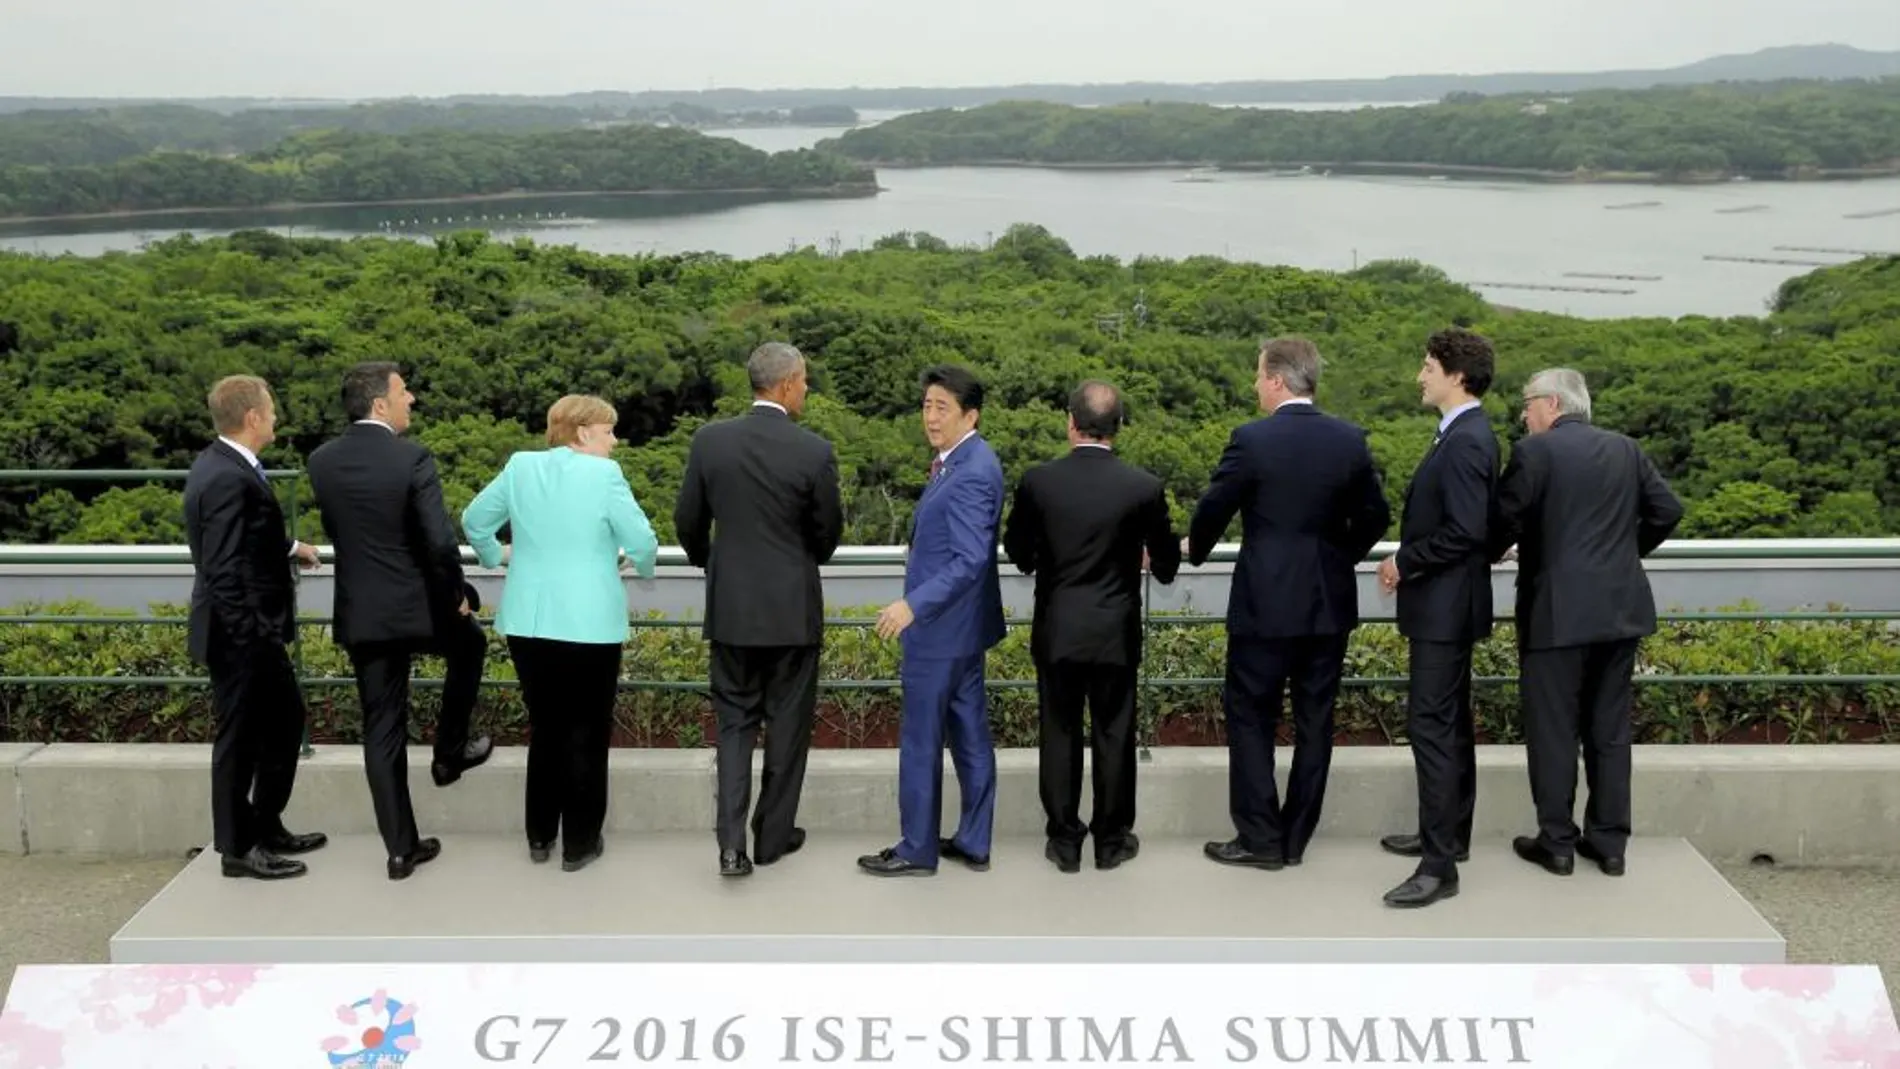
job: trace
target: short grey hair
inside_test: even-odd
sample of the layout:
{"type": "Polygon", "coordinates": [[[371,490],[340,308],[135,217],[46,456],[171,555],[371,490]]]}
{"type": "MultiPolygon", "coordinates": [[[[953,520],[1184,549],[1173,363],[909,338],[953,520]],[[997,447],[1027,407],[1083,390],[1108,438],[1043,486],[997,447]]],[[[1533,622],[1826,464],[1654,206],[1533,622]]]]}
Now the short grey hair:
{"type": "Polygon", "coordinates": [[[767,342],[754,350],[748,359],[747,368],[751,386],[755,393],[767,392],[793,376],[804,365],[804,357],[796,347],[784,342],[767,342]]]}
{"type": "Polygon", "coordinates": [[[1319,380],[1322,361],[1317,346],[1309,340],[1301,337],[1284,337],[1269,340],[1262,347],[1259,358],[1263,373],[1268,377],[1279,377],[1288,391],[1296,396],[1309,398],[1314,395],[1319,380]]]}
{"type": "Polygon", "coordinates": [[[1580,372],[1567,368],[1553,368],[1540,371],[1533,375],[1524,387],[1523,396],[1526,401],[1541,397],[1555,398],[1561,414],[1575,416],[1587,421],[1591,418],[1591,399],[1584,376],[1580,372]]]}

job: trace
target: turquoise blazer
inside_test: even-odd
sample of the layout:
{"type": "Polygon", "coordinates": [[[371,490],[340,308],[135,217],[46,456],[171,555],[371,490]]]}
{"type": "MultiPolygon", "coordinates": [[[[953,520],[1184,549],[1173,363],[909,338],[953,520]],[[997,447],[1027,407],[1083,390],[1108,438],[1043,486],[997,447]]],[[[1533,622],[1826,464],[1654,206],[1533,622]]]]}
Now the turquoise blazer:
{"type": "Polygon", "coordinates": [[[502,547],[496,536],[503,524],[512,525],[512,552],[494,628],[499,634],[583,643],[619,644],[629,636],[628,601],[617,558],[623,549],[642,579],[653,577],[659,544],[649,520],[635,500],[620,467],[613,461],[561,448],[515,453],[501,471],[462,512],[463,532],[484,568],[501,565],[502,547]]]}

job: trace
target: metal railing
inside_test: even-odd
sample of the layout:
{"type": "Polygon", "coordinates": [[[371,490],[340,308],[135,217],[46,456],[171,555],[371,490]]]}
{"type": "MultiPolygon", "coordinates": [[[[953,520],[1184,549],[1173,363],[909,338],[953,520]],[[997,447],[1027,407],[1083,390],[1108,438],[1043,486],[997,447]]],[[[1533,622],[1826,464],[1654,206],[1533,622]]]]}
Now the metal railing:
{"type": "MultiPolygon", "coordinates": [[[[1900,561],[1900,538],[1848,539],[1671,540],[1654,551],[1652,561],[1900,561]]],[[[143,566],[188,565],[192,562],[186,546],[0,545],[0,566],[143,566]]],[[[1900,674],[1639,674],[1634,681],[1640,686],[1772,685],[1777,686],[1849,686],[1900,685],[1900,674]]],[[[1844,611],[1719,611],[1660,613],[1662,623],[1733,622],[1875,622],[1900,620],[1900,609],[1844,611]]],[[[0,676],[0,686],[197,687],[210,685],[203,676],[0,676]]],[[[182,471],[0,470],[0,482],[181,482],[188,473],[182,471]]],[[[0,625],[183,626],[184,616],[16,614],[0,616],[0,625]]],[[[905,550],[898,546],[842,546],[827,567],[832,570],[902,566],[905,550]]],[[[293,657],[300,684],[317,688],[355,686],[353,676],[308,676],[304,659],[304,629],[330,625],[330,617],[299,617],[293,657]]],[[[1143,636],[1161,628],[1222,625],[1224,616],[1151,613],[1152,578],[1144,581],[1143,636]]],[[[1225,682],[1220,677],[1152,677],[1143,665],[1137,678],[1140,695],[1159,689],[1219,687],[1225,682]]],[[[706,692],[704,680],[622,679],[620,690],[706,692]]],[[[894,679],[822,679],[818,686],[825,691],[895,690],[901,685],[894,679]]],[[[285,512],[294,530],[298,513],[296,485],[300,470],[268,470],[267,477],[292,484],[285,512]]],[[[692,618],[656,618],[630,617],[632,628],[697,628],[702,621],[692,618]]],[[[1407,676],[1345,677],[1345,688],[1404,687],[1407,676]]],[[[679,547],[661,547],[658,564],[663,567],[686,567],[689,563],[679,547]]],[[[871,627],[875,621],[866,617],[833,617],[825,620],[826,629],[871,627]]],[[[1231,563],[1237,557],[1238,544],[1221,544],[1210,554],[1210,563],[1231,563]]],[[[1035,680],[991,679],[990,690],[1033,689],[1035,680]]],[[[1379,561],[1399,548],[1395,542],[1380,542],[1368,556],[1368,562],[1379,561]]],[[[1473,683],[1484,685],[1516,684],[1518,676],[1478,676],[1473,683]]],[[[517,681],[483,678],[485,688],[513,689],[517,681]]],[[[413,685],[425,689],[440,688],[441,678],[416,678],[413,685]]],[[[333,550],[319,545],[320,559],[333,564],[333,550]]],[[[1013,617],[1005,622],[1013,627],[1029,626],[1029,618],[1013,617]]],[[[463,547],[464,564],[477,565],[473,550],[463,547]]],[[[1510,620],[1510,605],[1499,605],[1498,620],[1510,620]]]]}

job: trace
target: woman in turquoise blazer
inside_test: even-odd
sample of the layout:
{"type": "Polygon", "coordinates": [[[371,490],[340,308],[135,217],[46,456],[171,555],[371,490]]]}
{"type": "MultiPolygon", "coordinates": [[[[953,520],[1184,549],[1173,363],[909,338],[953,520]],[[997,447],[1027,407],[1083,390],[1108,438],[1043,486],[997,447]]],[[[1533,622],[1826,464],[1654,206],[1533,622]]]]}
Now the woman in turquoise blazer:
{"type": "Polygon", "coordinates": [[[563,870],[576,871],[602,855],[607,798],[608,754],[623,645],[629,631],[627,599],[621,573],[621,553],[640,577],[652,578],[658,549],[656,535],[611,454],[618,413],[601,398],[570,394],[549,409],[546,452],[518,452],[461,514],[464,533],[483,567],[508,567],[494,629],[506,637],[531,721],[526,790],[526,830],[533,861],[547,861],[557,834],[563,843],[563,870]],[[511,545],[503,546],[496,537],[504,523],[511,528],[511,545]]]}

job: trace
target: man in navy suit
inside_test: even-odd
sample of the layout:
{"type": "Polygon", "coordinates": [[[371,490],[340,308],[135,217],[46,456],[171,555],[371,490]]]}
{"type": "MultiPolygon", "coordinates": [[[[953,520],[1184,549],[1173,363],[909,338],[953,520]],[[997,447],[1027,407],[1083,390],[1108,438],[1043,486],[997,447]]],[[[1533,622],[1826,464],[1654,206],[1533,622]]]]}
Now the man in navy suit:
{"type": "Polygon", "coordinates": [[[1274,870],[1300,862],[1319,821],[1333,746],[1335,704],[1350,633],[1358,625],[1356,567],[1385,533],[1391,514],[1362,428],[1319,411],[1312,400],[1321,371],[1318,349],[1304,338],[1278,338],[1263,345],[1257,364],[1256,389],[1261,409],[1270,414],[1235,430],[1190,521],[1187,556],[1193,566],[1204,563],[1237,512],[1244,527],[1227,610],[1228,651],[1224,698],[1230,769],[1230,811],[1237,835],[1227,842],[1207,842],[1204,852],[1215,862],[1274,870]],[[1291,684],[1295,745],[1285,805],[1280,804],[1274,774],[1274,738],[1281,712],[1282,692],[1291,684]]]}
{"type": "Polygon", "coordinates": [[[979,872],[989,867],[996,785],[995,755],[987,718],[984,659],[1004,633],[997,551],[1004,492],[1003,472],[994,451],[976,431],[985,388],[967,369],[945,364],[923,374],[922,419],[927,440],[936,451],[927,484],[915,510],[907,560],[904,597],[881,610],[875,629],[881,638],[902,637],[903,661],[900,673],[903,701],[898,792],[902,837],[896,845],[858,859],[859,867],[878,876],[933,875],[941,856],[959,860],[979,872]],[[942,751],[948,742],[961,796],[959,825],[953,837],[940,839],[942,804],[942,751]]]}
{"type": "Polygon", "coordinates": [[[1430,337],[1417,379],[1423,403],[1440,411],[1437,433],[1405,492],[1399,549],[1379,566],[1381,591],[1396,594],[1398,628],[1409,644],[1407,732],[1415,766],[1419,801],[1418,833],[1383,836],[1381,846],[1390,853],[1421,859],[1413,875],[1385,895],[1387,905],[1418,908],[1458,893],[1457,863],[1468,856],[1475,805],[1475,730],[1471,700],[1473,646],[1492,633],[1494,610],[1489,549],[1489,518],[1496,506],[1499,448],[1481,405],[1495,374],[1491,343],[1476,333],[1454,328],[1430,337]]]}

